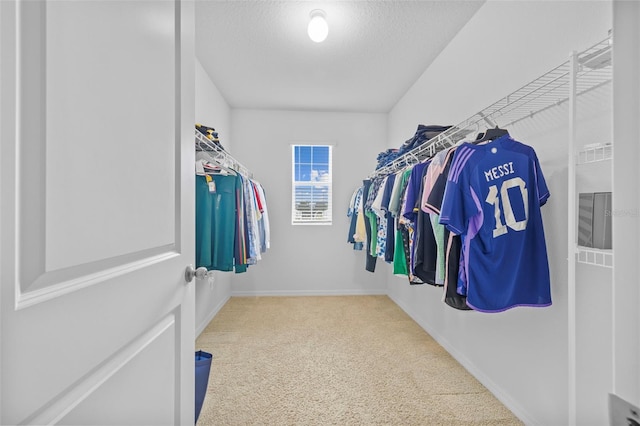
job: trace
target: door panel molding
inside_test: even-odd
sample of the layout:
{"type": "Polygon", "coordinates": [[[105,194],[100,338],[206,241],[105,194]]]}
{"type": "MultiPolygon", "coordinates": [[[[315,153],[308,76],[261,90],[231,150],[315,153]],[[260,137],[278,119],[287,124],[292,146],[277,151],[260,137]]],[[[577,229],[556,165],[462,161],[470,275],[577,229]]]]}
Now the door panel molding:
{"type": "Polygon", "coordinates": [[[48,257],[57,257],[59,265],[61,256],[57,247],[50,247],[48,223],[51,219],[48,215],[48,199],[52,184],[46,180],[49,172],[57,167],[47,162],[48,137],[47,94],[47,3],[40,1],[24,1],[15,3],[16,22],[15,37],[16,77],[16,121],[15,138],[12,144],[16,158],[16,166],[11,177],[15,179],[11,195],[17,204],[12,252],[17,248],[16,271],[13,280],[16,284],[15,299],[15,309],[23,309],[102,282],[113,278],[172,258],[181,252],[181,191],[182,165],[180,161],[182,147],[180,122],[182,113],[180,100],[181,80],[181,26],[180,1],[174,1],[173,18],[174,55],[173,60],[174,76],[173,80],[174,132],[169,137],[173,142],[173,179],[171,183],[173,200],[172,242],[129,252],[124,251],[115,255],[87,262],[68,256],[65,260],[70,266],[59,268],[47,268],[48,257]]]}
{"type": "Polygon", "coordinates": [[[126,366],[156,341],[167,333],[175,334],[176,320],[176,312],[172,312],[147,331],[110,356],[93,370],[57,396],[54,400],[50,401],[28,418],[22,421],[21,424],[55,424],[69,414],[72,410],[83,402],[112,377],[126,366]]]}
{"type": "Polygon", "coordinates": [[[16,299],[15,306],[16,310],[24,309],[91,286],[99,284],[129,273],[167,261],[181,254],[176,251],[170,249],[174,246],[169,246],[144,251],[101,261],[62,270],[45,273],[41,275],[30,285],[23,285],[19,282],[16,283],[16,299]],[[26,287],[27,291],[20,290],[26,287]]]}

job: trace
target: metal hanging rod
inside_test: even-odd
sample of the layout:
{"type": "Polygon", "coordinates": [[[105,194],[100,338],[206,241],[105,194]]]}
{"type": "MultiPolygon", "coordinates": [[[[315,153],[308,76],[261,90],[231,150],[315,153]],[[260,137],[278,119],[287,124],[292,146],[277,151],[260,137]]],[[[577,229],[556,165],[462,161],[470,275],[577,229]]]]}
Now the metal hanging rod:
{"type": "Polygon", "coordinates": [[[218,163],[223,162],[225,166],[229,167],[238,172],[242,175],[249,178],[253,178],[253,174],[243,165],[239,162],[219,145],[210,140],[199,131],[195,129],[195,138],[196,152],[201,152],[208,157],[211,162],[218,163]]]}
{"type": "MultiPolygon", "coordinates": [[[[478,132],[483,128],[498,126],[504,128],[551,108],[561,105],[569,100],[569,83],[571,68],[569,60],[480,111],[458,124],[371,173],[369,178],[382,177],[400,170],[433,156],[436,152],[453,146],[472,132],[478,132]]],[[[610,82],[612,77],[611,54],[611,37],[607,38],[578,54],[579,61],[577,95],[583,95],[610,82]]]]}

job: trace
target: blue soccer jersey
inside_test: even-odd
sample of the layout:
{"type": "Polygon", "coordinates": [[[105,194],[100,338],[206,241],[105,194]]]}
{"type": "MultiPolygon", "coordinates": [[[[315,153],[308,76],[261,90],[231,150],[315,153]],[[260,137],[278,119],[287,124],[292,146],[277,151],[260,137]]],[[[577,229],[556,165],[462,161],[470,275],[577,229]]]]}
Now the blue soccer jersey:
{"type": "Polygon", "coordinates": [[[458,148],[450,168],[439,221],[452,232],[462,236],[466,284],[467,304],[475,310],[487,312],[499,312],[518,306],[549,306],[551,302],[549,268],[540,207],[544,204],[550,195],[535,152],[532,148],[514,140],[507,135],[483,145],[464,143],[458,148]]]}

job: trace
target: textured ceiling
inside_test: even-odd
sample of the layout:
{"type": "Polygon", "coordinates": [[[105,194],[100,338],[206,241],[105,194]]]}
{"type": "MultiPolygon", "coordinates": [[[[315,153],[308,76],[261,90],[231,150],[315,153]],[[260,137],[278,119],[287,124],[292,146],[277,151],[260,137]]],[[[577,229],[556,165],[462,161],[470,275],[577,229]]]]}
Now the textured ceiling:
{"type": "Polygon", "coordinates": [[[234,1],[200,0],[196,2],[196,46],[198,58],[214,83],[232,108],[376,112],[388,112],[480,7],[484,1],[442,0],[438,1],[234,1]],[[305,31],[312,9],[324,9],[330,29],[327,41],[317,44],[310,40],[305,31]]]}

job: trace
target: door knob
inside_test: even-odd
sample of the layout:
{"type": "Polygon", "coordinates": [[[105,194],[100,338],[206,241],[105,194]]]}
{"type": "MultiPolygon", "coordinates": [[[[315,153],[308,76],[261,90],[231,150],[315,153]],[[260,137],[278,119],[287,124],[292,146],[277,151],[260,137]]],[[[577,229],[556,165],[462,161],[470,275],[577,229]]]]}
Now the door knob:
{"type": "Polygon", "coordinates": [[[185,278],[188,284],[190,282],[195,278],[202,279],[208,276],[209,271],[208,271],[206,267],[200,267],[196,269],[195,270],[192,264],[188,265],[185,271],[185,278]]]}

